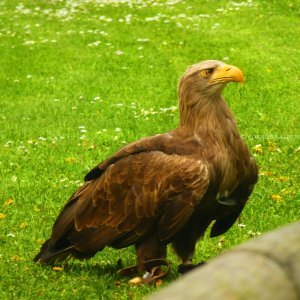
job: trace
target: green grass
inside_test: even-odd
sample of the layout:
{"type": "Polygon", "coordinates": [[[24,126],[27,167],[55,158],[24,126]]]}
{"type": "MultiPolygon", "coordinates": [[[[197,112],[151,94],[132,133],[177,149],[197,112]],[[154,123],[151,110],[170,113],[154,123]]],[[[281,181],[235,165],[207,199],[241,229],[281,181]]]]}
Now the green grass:
{"type": "MultiPolygon", "coordinates": [[[[179,77],[190,64],[206,59],[219,59],[240,67],[246,75],[246,85],[228,85],[224,95],[236,117],[241,132],[259,164],[261,175],[252,197],[242,215],[243,228],[236,225],[222,237],[210,239],[206,236],[197,246],[196,260],[208,260],[225,250],[262,233],[300,219],[299,171],[300,121],[299,90],[299,1],[200,1],[196,0],[176,1],[131,1],[109,1],[23,0],[0,1],[0,175],[0,229],[0,299],[139,299],[154,291],[153,287],[130,287],[126,279],[116,277],[117,259],[122,257],[125,266],[135,262],[133,247],[120,250],[106,249],[87,262],[70,261],[60,273],[32,263],[42,241],[48,237],[55,218],[69,196],[80,184],[87,171],[127,142],[175,128],[178,123],[178,110],[162,110],[177,105],[176,85],[179,77]],[[127,2],[117,4],[111,2],[127,2]]],[[[170,249],[169,258],[172,263],[172,271],[164,286],[178,277],[176,270],[177,259],[170,249]]]]}

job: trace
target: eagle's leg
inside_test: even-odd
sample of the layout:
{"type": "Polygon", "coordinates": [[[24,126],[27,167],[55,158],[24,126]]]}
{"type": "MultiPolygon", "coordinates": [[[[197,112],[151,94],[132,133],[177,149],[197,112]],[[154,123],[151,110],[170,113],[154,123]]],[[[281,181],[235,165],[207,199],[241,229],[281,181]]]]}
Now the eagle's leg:
{"type": "Polygon", "coordinates": [[[163,265],[168,265],[166,261],[167,245],[160,243],[158,238],[156,234],[154,234],[142,240],[135,245],[136,249],[137,259],[137,271],[145,271],[141,281],[147,284],[154,282],[158,283],[161,277],[165,276],[168,272],[163,271],[161,267],[163,265]]]}
{"type": "Polygon", "coordinates": [[[160,243],[158,238],[156,234],[154,234],[142,240],[135,245],[137,258],[137,262],[138,270],[140,271],[144,271],[151,272],[151,270],[145,270],[145,268],[144,263],[151,260],[156,259],[160,259],[165,260],[166,258],[167,250],[167,246],[163,244],[160,243]]]}
{"type": "Polygon", "coordinates": [[[179,265],[178,270],[181,274],[189,271],[203,264],[203,262],[193,264],[193,259],[197,240],[198,240],[203,236],[205,231],[209,225],[211,221],[209,220],[201,220],[201,218],[192,218],[186,225],[176,236],[172,243],[173,248],[182,261],[182,265],[179,265]]]}
{"type": "Polygon", "coordinates": [[[193,264],[193,260],[195,249],[196,239],[192,242],[189,238],[189,242],[185,242],[184,239],[179,239],[179,238],[175,240],[174,240],[172,244],[173,247],[175,251],[182,261],[182,262],[183,263],[178,266],[178,272],[181,273],[185,273],[195,268],[196,266],[197,265],[193,264]]]}

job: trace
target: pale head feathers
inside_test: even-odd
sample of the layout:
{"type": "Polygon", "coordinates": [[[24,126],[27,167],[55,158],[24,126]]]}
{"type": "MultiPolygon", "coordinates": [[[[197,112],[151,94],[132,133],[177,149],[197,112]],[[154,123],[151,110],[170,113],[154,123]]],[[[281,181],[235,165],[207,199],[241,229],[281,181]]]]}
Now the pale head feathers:
{"type": "Polygon", "coordinates": [[[212,113],[214,118],[219,116],[219,111],[227,107],[222,103],[221,93],[227,83],[233,81],[238,82],[242,82],[244,79],[242,72],[236,67],[228,65],[223,62],[215,60],[207,60],[193,65],[188,68],[179,80],[178,89],[179,103],[181,118],[181,126],[188,125],[193,131],[197,125],[197,119],[201,118],[206,113],[212,113]]]}

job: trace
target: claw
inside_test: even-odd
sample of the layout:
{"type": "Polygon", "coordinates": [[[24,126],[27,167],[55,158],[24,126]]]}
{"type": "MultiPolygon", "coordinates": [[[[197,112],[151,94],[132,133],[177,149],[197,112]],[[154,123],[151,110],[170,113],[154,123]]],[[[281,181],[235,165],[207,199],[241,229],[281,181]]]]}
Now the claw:
{"type": "Polygon", "coordinates": [[[128,281],[128,285],[129,284],[133,286],[138,286],[144,283],[145,284],[149,285],[154,282],[155,286],[158,286],[162,284],[162,279],[161,281],[160,276],[162,273],[161,268],[159,267],[155,267],[151,269],[151,272],[146,271],[142,277],[135,277],[128,281]]]}
{"type": "Polygon", "coordinates": [[[151,277],[152,271],[151,273],[149,272],[145,272],[145,273],[142,278],[145,279],[146,279],[150,277],[151,277]]]}
{"type": "Polygon", "coordinates": [[[151,272],[146,272],[143,276],[143,281],[148,285],[152,283],[153,282],[157,283],[156,282],[163,274],[163,273],[160,266],[156,266],[158,267],[153,267],[151,270],[151,272]]]}
{"type": "MultiPolygon", "coordinates": [[[[145,261],[143,264],[143,269],[145,270],[149,270],[145,272],[145,274],[141,277],[135,277],[131,279],[128,283],[135,286],[139,285],[142,283],[149,285],[153,282],[154,282],[155,286],[159,286],[164,282],[160,279],[165,276],[169,273],[170,269],[170,266],[168,262],[164,259],[152,259],[154,260],[145,261]]],[[[138,264],[133,266],[125,268],[119,270],[117,274],[125,276],[132,274],[140,272],[138,264]]]]}

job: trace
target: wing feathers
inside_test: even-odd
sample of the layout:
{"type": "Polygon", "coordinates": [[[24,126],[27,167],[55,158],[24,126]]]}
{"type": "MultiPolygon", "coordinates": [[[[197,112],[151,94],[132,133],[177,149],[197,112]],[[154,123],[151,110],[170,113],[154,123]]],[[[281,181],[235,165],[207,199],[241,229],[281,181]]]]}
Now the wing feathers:
{"type": "MultiPolygon", "coordinates": [[[[185,223],[192,213],[193,211],[193,207],[187,204],[186,200],[182,200],[182,195],[174,198],[168,203],[164,213],[161,218],[159,222],[159,239],[162,241],[166,241],[172,237],[185,223]]],[[[193,197],[192,195],[187,197],[193,197]]]]}
{"type": "MultiPolygon", "coordinates": [[[[204,163],[189,156],[183,156],[167,152],[175,151],[176,141],[168,134],[143,140],[132,144],[122,149],[113,157],[104,162],[97,167],[100,171],[93,171],[86,177],[93,180],[88,181],[71,197],[54,225],[51,240],[51,249],[59,253],[66,247],[75,246],[74,250],[68,252],[77,257],[81,253],[88,257],[107,246],[119,248],[135,243],[149,233],[159,229],[159,237],[163,242],[173,236],[185,223],[194,210],[195,205],[200,202],[209,184],[207,167],[204,163]],[[148,149],[164,149],[164,151],[152,151],[148,149]],[[167,151],[167,141],[172,142],[167,151]],[[55,244],[60,245],[57,249],[55,244]]],[[[194,141],[191,146],[179,144],[177,152],[186,154],[193,151],[194,141]]]]}
{"type": "Polygon", "coordinates": [[[171,237],[186,221],[193,211],[195,206],[201,199],[208,185],[208,177],[206,165],[191,158],[181,157],[177,155],[167,155],[158,151],[138,154],[124,158],[112,165],[97,179],[92,182],[94,190],[91,197],[91,191],[87,187],[81,194],[76,211],[76,230],[82,230],[89,228],[99,228],[97,235],[99,239],[107,240],[108,228],[113,228],[110,234],[112,241],[119,239],[119,234],[123,232],[132,232],[133,237],[128,235],[120,244],[137,239],[148,231],[150,226],[158,226],[153,220],[159,220],[160,238],[165,240],[171,237]],[[104,231],[102,226],[106,226],[104,231]]]}
{"type": "Polygon", "coordinates": [[[104,161],[94,168],[85,176],[84,180],[89,181],[97,178],[101,176],[108,167],[124,158],[129,156],[134,155],[145,152],[160,151],[166,154],[170,155],[174,153],[181,155],[191,155],[197,152],[200,153],[203,146],[198,139],[189,137],[188,139],[180,134],[179,131],[174,130],[173,132],[162,134],[158,134],[154,136],[146,138],[141,139],[137,141],[131,143],[125,146],[118,151],[111,157],[104,161]]]}

